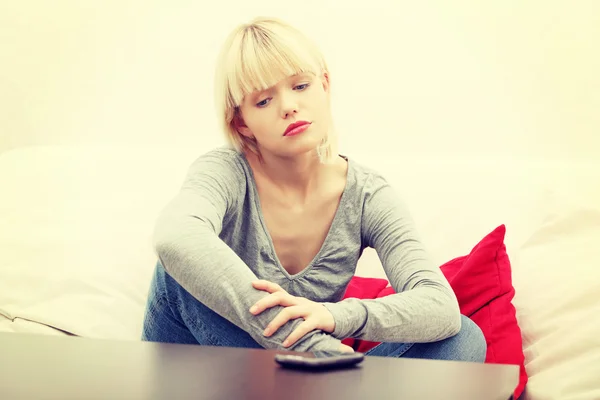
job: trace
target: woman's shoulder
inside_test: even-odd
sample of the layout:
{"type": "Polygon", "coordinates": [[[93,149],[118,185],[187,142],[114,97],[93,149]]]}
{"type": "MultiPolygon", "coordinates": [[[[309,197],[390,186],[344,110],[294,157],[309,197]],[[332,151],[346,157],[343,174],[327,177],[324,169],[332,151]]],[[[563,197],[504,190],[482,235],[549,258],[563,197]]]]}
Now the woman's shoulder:
{"type": "Polygon", "coordinates": [[[196,158],[195,162],[200,162],[208,160],[218,163],[227,164],[233,162],[237,162],[243,158],[242,154],[236,150],[230,147],[226,146],[218,146],[220,147],[215,147],[202,153],[196,158]]]}
{"type": "Polygon", "coordinates": [[[188,176],[200,175],[204,175],[208,174],[214,178],[228,176],[241,178],[245,176],[244,169],[244,162],[243,155],[233,148],[224,146],[211,149],[199,155],[192,163],[188,172],[188,176]]]}
{"type": "Polygon", "coordinates": [[[353,158],[345,157],[348,160],[354,185],[361,192],[372,192],[384,186],[389,186],[388,180],[386,178],[379,170],[362,161],[353,158]]]}

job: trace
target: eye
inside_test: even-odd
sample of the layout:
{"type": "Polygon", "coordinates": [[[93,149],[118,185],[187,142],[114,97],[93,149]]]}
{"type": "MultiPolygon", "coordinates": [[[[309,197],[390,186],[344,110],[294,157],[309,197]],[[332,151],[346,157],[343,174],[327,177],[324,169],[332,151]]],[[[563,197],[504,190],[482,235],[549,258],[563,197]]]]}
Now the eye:
{"type": "Polygon", "coordinates": [[[301,91],[306,89],[310,84],[306,83],[307,84],[302,84],[295,86],[295,89],[297,89],[301,91]]]}
{"type": "Polygon", "coordinates": [[[268,99],[265,99],[257,103],[256,106],[260,108],[265,107],[268,103],[266,102],[270,99],[266,98],[268,99]]]}

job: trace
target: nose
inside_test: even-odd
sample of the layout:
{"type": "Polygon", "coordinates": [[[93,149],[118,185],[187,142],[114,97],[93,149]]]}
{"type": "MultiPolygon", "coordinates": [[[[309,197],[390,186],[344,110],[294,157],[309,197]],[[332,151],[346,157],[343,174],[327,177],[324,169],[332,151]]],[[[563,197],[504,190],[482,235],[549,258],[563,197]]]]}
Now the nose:
{"type": "Polygon", "coordinates": [[[281,113],[283,118],[287,118],[291,115],[298,113],[298,104],[293,92],[292,93],[288,93],[281,95],[281,113]]]}

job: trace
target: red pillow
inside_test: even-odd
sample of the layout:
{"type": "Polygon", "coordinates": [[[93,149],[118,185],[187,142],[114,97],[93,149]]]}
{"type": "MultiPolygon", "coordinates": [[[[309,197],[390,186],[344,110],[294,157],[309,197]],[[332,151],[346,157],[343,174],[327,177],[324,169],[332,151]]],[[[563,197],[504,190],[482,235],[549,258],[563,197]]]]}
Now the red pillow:
{"type": "MultiPolygon", "coordinates": [[[[467,316],[480,327],[486,339],[487,345],[486,363],[513,364],[520,365],[520,381],[514,393],[514,398],[518,398],[523,391],[528,379],[524,366],[521,333],[516,317],[516,311],[511,302],[515,293],[511,277],[511,267],[504,242],[506,227],[501,225],[482,239],[472,250],[469,255],[459,257],[449,261],[440,267],[443,273],[448,280],[458,299],[461,313],[467,316]]],[[[380,298],[394,293],[393,288],[387,286],[387,281],[383,279],[353,277],[343,298],[354,297],[364,299],[380,298]],[[386,287],[380,289],[385,281],[386,287]]],[[[349,338],[342,341],[356,350],[364,353],[379,343],[349,338]]]]}
{"type": "Polygon", "coordinates": [[[384,279],[365,277],[360,277],[354,276],[349,283],[343,298],[373,299],[380,297],[380,293],[388,286],[388,281],[384,279]]]}

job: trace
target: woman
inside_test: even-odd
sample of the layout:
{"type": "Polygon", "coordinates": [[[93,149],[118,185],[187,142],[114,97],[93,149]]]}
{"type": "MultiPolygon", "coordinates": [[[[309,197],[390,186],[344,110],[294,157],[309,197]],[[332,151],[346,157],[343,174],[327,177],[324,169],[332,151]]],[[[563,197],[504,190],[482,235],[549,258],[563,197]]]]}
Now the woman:
{"type": "Polygon", "coordinates": [[[253,348],[285,348],[298,351],[354,351],[340,342],[348,337],[383,342],[366,355],[483,361],[487,346],[480,330],[472,321],[460,315],[456,297],[439,269],[428,259],[407,211],[382,175],[337,153],[330,107],[330,75],[319,49],[298,30],[275,18],[259,18],[234,30],[225,43],[217,65],[216,92],[218,111],[230,146],[215,149],[199,157],[190,168],[182,188],[159,216],[155,231],[155,247],[159,260],[151,283],[142,339],[151,341],[253,348]],[[377,250],[388,278],[397,294],[374,300],[347,299],[340,301],[355,271],[359,257],[366,246],[377,250]]]}

